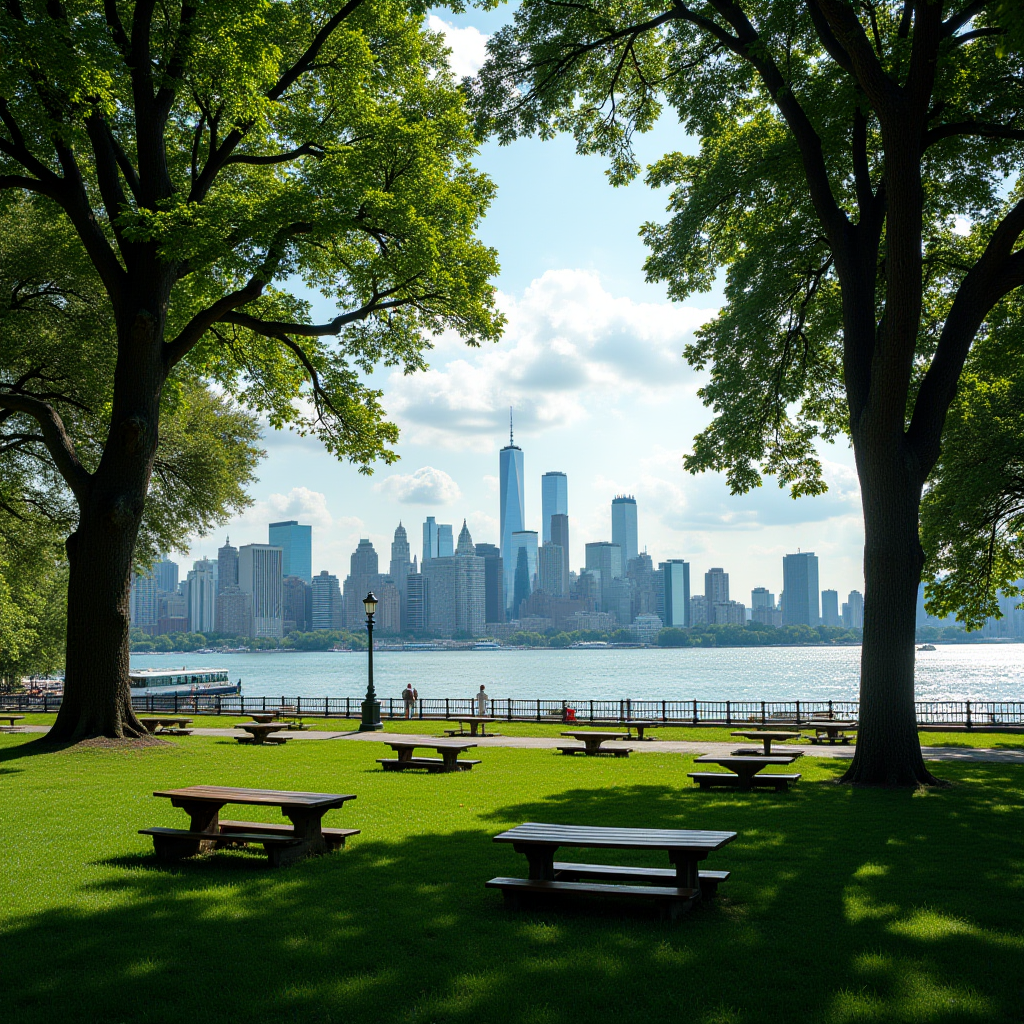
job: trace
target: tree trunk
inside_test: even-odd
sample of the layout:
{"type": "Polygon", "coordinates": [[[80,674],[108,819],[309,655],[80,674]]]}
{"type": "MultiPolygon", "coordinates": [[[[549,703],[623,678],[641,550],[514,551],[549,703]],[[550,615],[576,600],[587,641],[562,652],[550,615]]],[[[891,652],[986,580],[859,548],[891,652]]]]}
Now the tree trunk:
{"type": "Polygon", "coordinates": [[[914,690],[916,607],[917,591],[924,559],[918,529],[921,486],[917,469],[902,442],[872,446],[863,440],[857,446],[857,461],[861,484],[865,526],[865,599],[860,691],[860,721],[854,760],[841,781],[860,785],[907,786],[935,784],[937,780],[925,769],[917,731],[914,690]]]}
{"type": "Polygon", "coordinates": [[[158,441],[160,395],[166,375],[162,355],[164,318],[169,277],[164,273],[163,287],[132,303],[134,315],[118,320],[119,343],[110,427],[102,459],[91,479],[87,495],[79,498],[80,515],[78,527],[65,544],[70,562],[64,699],[49,738],[59,742],[75,742],[92,737],[133,738],[146,733],[132,710],[129,677],[130,635],[130,573],[158,441]]]}

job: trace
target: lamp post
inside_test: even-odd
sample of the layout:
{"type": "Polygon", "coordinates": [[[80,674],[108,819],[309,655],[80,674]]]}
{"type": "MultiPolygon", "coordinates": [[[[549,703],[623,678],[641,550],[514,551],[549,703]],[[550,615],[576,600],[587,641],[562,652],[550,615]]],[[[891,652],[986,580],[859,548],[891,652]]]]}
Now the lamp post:
{"type": "Polygon", "coordinates": [[[377,604],[377,600],[374,594],[369,592],[363,602],[367,617],[366,623],[368,635],[368,684],[366,698],[362,703],[362,716],[358,731],[374,731],[383,729],[380,714],[380,702],[376,700],[373,675],[373,619],[377,604]]]}

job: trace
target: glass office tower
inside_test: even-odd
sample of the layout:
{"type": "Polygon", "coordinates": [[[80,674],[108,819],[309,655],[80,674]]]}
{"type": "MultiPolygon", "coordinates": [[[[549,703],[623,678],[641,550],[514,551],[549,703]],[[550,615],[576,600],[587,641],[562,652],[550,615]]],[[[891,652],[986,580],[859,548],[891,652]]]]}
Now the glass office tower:
{"type": "Polygon", "coordinates": [[[545,473],[542,477],[542,526],[541,535],[542,543],[555,542],[551,532],[551,517],[557,515],[568,515],[567,494],[567,478],[564,472],[553,471],[545,473]]]}
{"type": "Polygon", "coordinates": [[[631,560],[637,558],[638,552],[637,509],[635,497],[621,495],[614,498],[611,505],[612,523],[612,543],[621,547],[624,572],[631,560]]]}
{"type": "Polygon", "coordinates": [[[784,625],[795,624],[805,624],[816,627],[820,622],[819,609],[819,594],[818,559],[812,552],[785,555],[783,561],[784,588],[782,621],[784,625]]]}
{"type": "Polygon", "coordinates": [[[296,520],[269,524],[269,545],[282,548],[282,577],[295,576],[310,584],[312,580],[311,539],[311,525],[300,525],[296,520]]]}
{"type": "Polygon", "coordinates": [[[500,545],[503,564],[504,588],[504,599],[506,610],[512,605],[515,565],[513,553],[513,534],[523,532],[525,523],[524,461],[522,449],[514,445],[510,416],[510,443],[501,449],[499,455],[500,509],[500,545]]]}

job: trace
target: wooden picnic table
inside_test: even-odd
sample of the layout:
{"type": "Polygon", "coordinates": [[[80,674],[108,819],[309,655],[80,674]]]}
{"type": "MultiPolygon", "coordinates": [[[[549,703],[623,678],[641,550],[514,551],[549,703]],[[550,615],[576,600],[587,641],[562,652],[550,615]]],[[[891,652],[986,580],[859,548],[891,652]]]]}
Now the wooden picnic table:
{"type": "Polygon", "coordinates": [[[858,727],[857,722],[828,720],[808,722],[809,727],[815,729],[815,735],[806,737],[809,742],[814,743],[845,744],[849,743],[850,739],[846,732],[856,731],[858,727]]]}
{"type": "Polygon", "coordinates": [[[653,899],[671,918],[692,906],[702,898],[712,896],[718,884],[728,878],[729,872],[699,872],[698,866],[708,855],[736,838],[735,832],[625,828],[552,824],[529,822],[493,837],[495,842],[511,843],[515,851],[525,855],[529,866],[527,879],[502,877],[491,879],[486,886],[503,890],[507,906],[518,907],[522,897],[538,894],[581,894],[623,896],[653,899]],[[666,851],[672,869],[658,869],[555,862],[554,855],[559,847],[666,851]],[[579,878],[603,879],[618,882],[649,882],[649,885],[584,883],[579,878]]]}
{"type": "Polygon", "coordinates": [[[718,785],[732,786],[744,790],[749,790],[755,787],[771,787],[777,789],[788,789],[788,784],[799,780],[800,774],[757,774],[764,768],[771,766],[781,766],[790,764],[800,755],[795,753],[787,755],[757,756],[727,756],[705,755],[694,759],[694,764],[716,764],[732,770],[724,773],[700,772],[688,773],[698,786],[703,789],[718,785]]]}
{"type": "Polygon", "coordinates": [[[296,714],[282,714],[278,716],[280,719],[288,722],[287,728],[290,730],[305,731],[310,728],[304,721],[304,716],[296,714]]]}
{"type": "Polygon", "coordinates": [[[288,727],[278,723],[242,723],[237,727],[250,734],[244,737],[236,737],[237,741],[242,744],[262,745],[267,744],[283,744],[289,741],[287,737],[271,735],[288,727]]]}
{"type": "Polygon", "coordinates": [[[278,712],[257,712],[253,713],[247,713],[254,723],[263,724],[268,724],[274,721],[278,716],[278,712]]]}
{"type": "Polygon", "coordinates": [[[576,731],[565,731],[560,735],[574,738],[584,744],[584,746],[560,746],[556,748],[562,753],[568,755],[582,752],[587,756],[596,756],[602,754],[609,754],[620,757],[628,757],[631,748],[617,747],[602,747],[605,742],[628,739],[630,734],[621,732],[604,732],[588,729],[576,731]]]}
{"type": "Polygon", "coordinates": [[[377,759],[385,771],[398,771],[421,768],[433,773],[442,773],[471,770],[473,766],[479,764],[480,760],[458,759],[459,754],[476,747],[476,743],[462,741],[441,740],[436,741],[387,741],[392,750],[396,752],[397,757],[390,759],[377,759]],[[434,749],[441,757],[416,757],[413,752],[419,748],[434,749]]]}
{"type": "Polygon", "coordinates": [[[139,721],[146,729],[148,733],[153,734],[161,732],[174,730],[176,734],[182,734],[188,725],[192,722],[192,718],[172,716],[140,716],[139,721]]]}
{"type": "Polygon", "coordinates": [[[6,721],[10,724],[3,730],[13,730],[17,728],[15,724],[16,722],[24,719],[25,715],[8,715],[0,715],[0,720],[6,721]]]}
{"type": "Polygon", "coordinates": [[[492,733],[488,734],[486,730],[486,724],[501,720],[490,716],[459,716],[453,719],[459,723],[459,730],[445,730],[446,735],[466,735],[462,725],[467,724],[470,726],[469,736],[499,736],[502,734],[492,733]]]}
{"type": "Polygon", "coordinates": [[[356,795],[266,790],[201,785],[155,792],[153,796],[171,799],[172,806],[185,810],[190,817],[190,827],[186,829],[156,827],[140,830],[140,834],[153,836],[156,856],[164,860],[176,860],[230,845],[262,844],[273,867],[343,847],[347,837],[360,833],[358,829],[323,828],[322,820],[327,811],[341,806],[356,795]],[[220,821],[219,812],[226,803],[279,807],[291,825],[236,821],[220,821]]]}
{"type": "MultiPolygon", "coordinates": [[[[772,741],[783,742],[789,739],[798,738],[801,733],[790,731],[771,731],[758,730],[754,731],[733,731],[730,735],[749,739],[753,741],[762,741],[764,756],[771,756],[771,745],[772,741]]],[[[733,751],[734,756],[743,756],[741,751],[733,751]]]]}

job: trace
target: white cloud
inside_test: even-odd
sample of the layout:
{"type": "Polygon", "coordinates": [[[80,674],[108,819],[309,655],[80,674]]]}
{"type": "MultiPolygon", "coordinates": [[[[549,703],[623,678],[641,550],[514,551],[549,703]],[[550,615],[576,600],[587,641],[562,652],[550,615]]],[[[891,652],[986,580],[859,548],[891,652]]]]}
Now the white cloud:
{"type": "MultiPolygon", "coordinates": [[[[665,303],[641,303],[606,292],[596,273],[582,270],[553,270],[533,281],[519,300],[501,295],[501,305],[509,321],[503,341],[467,355],[460,354],[438,367],[410,377],[392,373],[387,390],[389,411],[401,422],[407,441],[453,448],[487,448],[506,428],[509,405],[514,406],[516,428],[524,433],[575,423],[593,415],[606,416],[621,398],[641,393],[646,406],[692,389],[695,376],[682,359],[682,348],[693,330],[712,317],[716,311],[665,303]]],[[[438,347],[438,353],[454,352],[448,337],[438,347]]]]}
{"type": "Polygon", "coordinates": [[[447,45],[450,49],[449,64],[455,77],[460,80],[465,77],[475,75],[486,59],[486,45],[489,37],[474,27],[470,26],[459,28],[431,13],[428,19],[428,27],[431,31],[443,34],[447,45]]]}
{"type": "Polygon", "coordinates": [[[420,468],[411,474],[394,474],[377,485],[375,489],[396,501],[406,504],[433,505],[448,505],[461,498],[461,491],[452,477],[444,471],[429,466],[420,468]]]}

